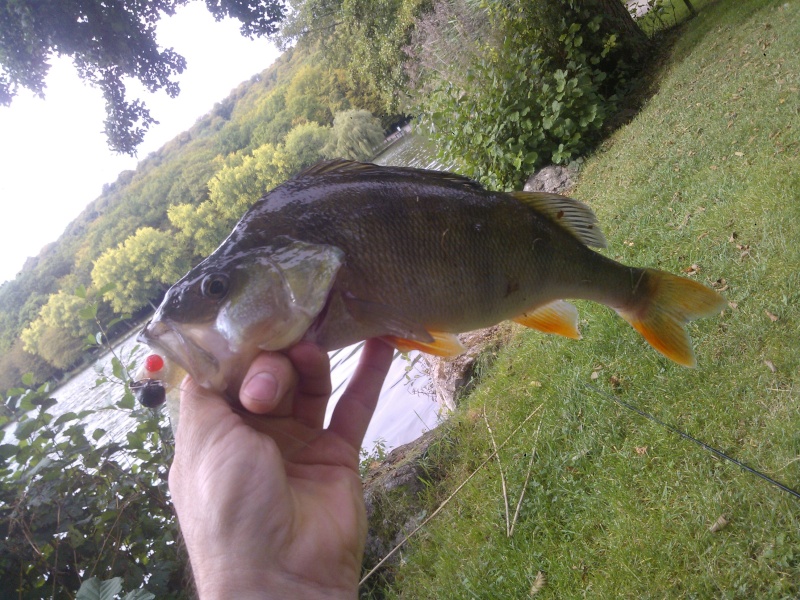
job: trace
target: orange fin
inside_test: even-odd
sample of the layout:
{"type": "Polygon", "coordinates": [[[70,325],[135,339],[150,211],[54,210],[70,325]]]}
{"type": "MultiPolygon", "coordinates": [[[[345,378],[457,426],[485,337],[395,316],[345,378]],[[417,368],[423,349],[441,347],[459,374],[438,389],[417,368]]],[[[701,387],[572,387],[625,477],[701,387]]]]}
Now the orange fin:
{"type": "Polygon", "coordinates": [[[574,305],[562,300],[556,300],[529,312],[524,313],[512,320],[518,323],[542,332],[556,334],[575,339],[580,339],[581,335],[578,329],[578,312],[574,305]]]}
{"type": "Polygon", "coordinates": [[[412,350],[416,350],[437,356],[450,357],[459,355],[466,351],[466,349],[455,334],[439,332],[429,332],[433,339],[433,342],[425,342],[417,340],[406,339],[393,336],[385,336],[382,338],[402,352],[408,352],[412,350]]]}
{"type": "Polygon", "coordinates": [[[689,321],[703,317],[711,316],[723,309],[725,305],[725,299],[713,290],[695,281],[653,269],[644,269],[642,280],[639,285],[643,287],[643,300],[638,306],[625,309],[617,309],[618,313],[643,335],[647,342],[666,357],[682,365],[689,367],[697,366],[690,338],[684,326],[689,321]]]}

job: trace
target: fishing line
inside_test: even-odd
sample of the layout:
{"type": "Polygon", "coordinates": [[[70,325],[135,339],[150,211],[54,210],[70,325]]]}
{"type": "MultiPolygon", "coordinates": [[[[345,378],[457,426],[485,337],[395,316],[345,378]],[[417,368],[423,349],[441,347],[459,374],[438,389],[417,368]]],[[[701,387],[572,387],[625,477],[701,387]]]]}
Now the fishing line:
{"type": "Polygon", "coordinates": [[[593,391],[599,395],[611,400],[621,406],[638,414],[643,417],[696,444],[718,457],[728,461],[738,466],[742,469],[759,477],[800,500],[800,492],[797,491],[740,461],[709,445],[693,437],[687,433],[665,422],[633,405],[611,395],[588,383],[582,382],[584,386],[593,391]]]}

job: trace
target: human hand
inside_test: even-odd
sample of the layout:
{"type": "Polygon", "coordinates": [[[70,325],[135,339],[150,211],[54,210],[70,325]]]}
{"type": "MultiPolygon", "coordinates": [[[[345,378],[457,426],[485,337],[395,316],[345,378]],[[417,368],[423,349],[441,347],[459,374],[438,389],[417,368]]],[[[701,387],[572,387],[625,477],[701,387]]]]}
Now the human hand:
{"type": "Polygon", "coordinates": [[[181,396],[179,428],[176,437],[175,457],[169,476],[169,484],[201,599],[230,598],[356,598],[367,525],[359,467],[359,451],[394,350],[379,340],[367,340],[357,370],[334,411],[329,427],[323,430],[325,410],[331,390],[328,354],[310,343],[300,343],[285,354],[263,352],[254,360],[239,390],[239,400],[251,414],[235,411],[222,395],[202,388],[187,377],[181,396]]]}

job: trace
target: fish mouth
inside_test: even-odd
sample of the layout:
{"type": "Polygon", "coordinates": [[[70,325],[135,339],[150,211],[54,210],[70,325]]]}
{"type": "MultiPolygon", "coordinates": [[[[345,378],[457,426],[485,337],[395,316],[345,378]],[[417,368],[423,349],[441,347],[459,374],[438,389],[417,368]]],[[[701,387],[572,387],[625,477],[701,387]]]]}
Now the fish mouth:
{"type": "Polygon", "coordinates": [[[187,336],[183,335],[177,324],[165,319],[150,320],[137,337],[137,341],[148,345],[153,350],[162,354],[167,358],[182,367],[201,386],[214,389],[220,386],[220,365],[215,356],[187,336]]]}

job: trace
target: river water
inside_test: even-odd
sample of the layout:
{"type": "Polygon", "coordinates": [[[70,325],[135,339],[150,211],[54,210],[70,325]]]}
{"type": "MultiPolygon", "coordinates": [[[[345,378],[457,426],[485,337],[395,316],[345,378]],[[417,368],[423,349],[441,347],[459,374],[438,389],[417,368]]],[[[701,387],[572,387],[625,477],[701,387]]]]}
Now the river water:
{"type": "MultiPolygon", "coordinates": [[[[365,437],[363,447],[370,453],[379,443],[386,451],[413,440],[426,431],[436,426],[441,418],[439,405],[435,402],[423,360],[416,351],[404,356],[396,354],[380,396],[378,405],[365,437]]],[[[100,372],[111,373],[111,354],[98,359],[94,366],[85,370],[51,393],[58,403],[50,410],[55,414],[91,408],[110,408],[92,415],[90,426],[105,428],[107,437],[123,445],[127,442],[124,437],[133,425],[133,420],[127,411],[114,408],[114,404],[121,398],[123,391],[119,383],[107,382],[96,386],[100,372]]],[[[374,160],[377,164],[437,169],[442,167],[435,161],[435,150],[423,139],[411,134],[397,141],[374,160]]],[[[330,353],[334,392],[327,408],[326,423],[357,365],[360,354],[361,343],[330,353]]],[[[136,344],[135,333],[116,345],[115,351],[126,365],[133,357],[141,363],[149,348],[136,344]]]]}

